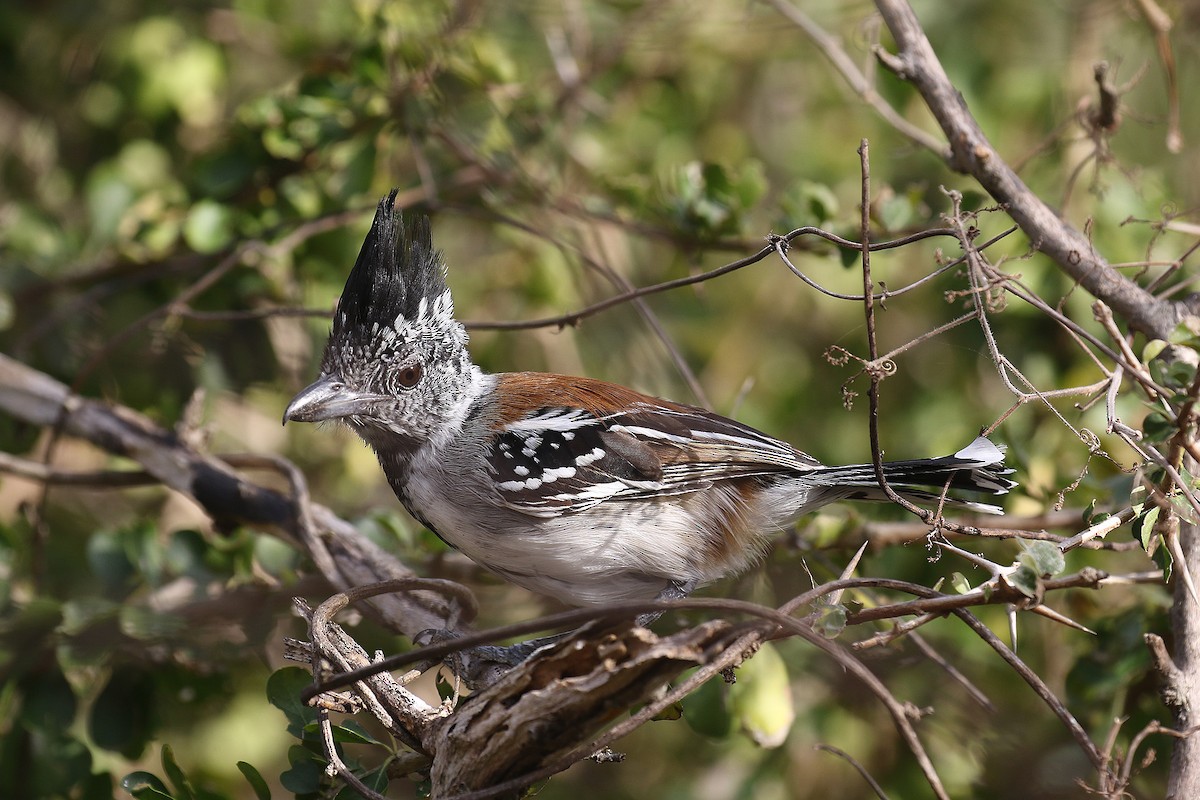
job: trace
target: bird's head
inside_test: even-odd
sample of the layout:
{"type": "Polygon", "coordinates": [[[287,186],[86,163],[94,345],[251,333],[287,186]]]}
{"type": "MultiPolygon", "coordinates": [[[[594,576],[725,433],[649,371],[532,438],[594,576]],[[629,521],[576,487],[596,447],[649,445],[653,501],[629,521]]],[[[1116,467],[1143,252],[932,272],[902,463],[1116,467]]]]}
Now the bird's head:
{"type": "Polygon", "coordinates": [[[432,246],[429,218],[414,213],[402,218],[394,208],[395,190],[379,204],[372,224],[336,308],[318,379],[294,397],[284,413],[284,422],[342,420],[373,446],[415,449],[464,412],[475,369],[466,350],[466,329],[455,319],[442,256],[432,246]]]}

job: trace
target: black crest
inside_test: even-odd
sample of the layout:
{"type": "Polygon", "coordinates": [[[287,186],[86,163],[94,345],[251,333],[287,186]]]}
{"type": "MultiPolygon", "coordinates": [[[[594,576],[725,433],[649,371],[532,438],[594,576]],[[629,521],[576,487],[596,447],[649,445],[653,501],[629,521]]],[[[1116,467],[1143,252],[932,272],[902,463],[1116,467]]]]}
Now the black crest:
{"type": "Polygon", "coordinates": [[[418,318],[421,299],[431,303],[447,291],[444,266],[440,253],[433,249],[429,218],[422,214],[401,215],[393,206],[398,190],[394,189],[379,203],[372,225],[346,283],[335,316],[334,333],[370,329],[376,324],[382,327],[394,327],[398,316],[410,321],[418,318]]]}

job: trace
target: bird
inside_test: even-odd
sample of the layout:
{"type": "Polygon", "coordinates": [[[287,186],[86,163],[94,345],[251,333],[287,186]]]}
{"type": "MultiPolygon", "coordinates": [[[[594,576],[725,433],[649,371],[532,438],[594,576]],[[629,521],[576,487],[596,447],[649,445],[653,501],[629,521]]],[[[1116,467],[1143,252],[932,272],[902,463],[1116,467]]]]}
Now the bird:
{"type": "MultiPolygon", "coordinates": [[[[478,564],[513,583],[571,606],[598,607],[621,602],[683,597],[702,586],[743,571],[762,559],[775,534],[806,514],[837,500],[887,500],[872,464],[828,466],[783,441],[709,410],[652,396],[600,379],[533,372],[486,373],[471,361],[465,327],[455,318],[443,255],[433,247],[429,218],[395,210],[395,190],[382,200],[338,302],[316,380],[288,403],[282,422],[343,422],[371,448],[399,501],[416,520],[478,564]]],[[[951,456],[883,463],[882,473],[893,491],[912,502],[944,504],[983,513],[1002,513],[1000,506],[962,497],[960,493],[1000,496],[1013,487],[1001,447],[982,436],[951,456]]]]}

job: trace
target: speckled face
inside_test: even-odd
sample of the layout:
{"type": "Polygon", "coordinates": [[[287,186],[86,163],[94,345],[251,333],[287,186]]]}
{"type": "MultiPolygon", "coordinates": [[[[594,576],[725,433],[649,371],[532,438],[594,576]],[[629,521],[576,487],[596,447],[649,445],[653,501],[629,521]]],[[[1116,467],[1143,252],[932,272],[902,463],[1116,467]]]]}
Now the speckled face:
{"type": "Polygon", "coordinates": [[[470,382],[472,366],[466,349],[467,333],[453,315],[453,301],[445,280],[445,268],[440,254],[433,249],[428,218],[414,214],[402,220],[393,207],[395,192],[382,202],[342,294],[322,362],[322,378],[336,382],[362,398],[362,411],[343,418],[372,444],[392,433],[416,445],[460,404],[470,382]]]}

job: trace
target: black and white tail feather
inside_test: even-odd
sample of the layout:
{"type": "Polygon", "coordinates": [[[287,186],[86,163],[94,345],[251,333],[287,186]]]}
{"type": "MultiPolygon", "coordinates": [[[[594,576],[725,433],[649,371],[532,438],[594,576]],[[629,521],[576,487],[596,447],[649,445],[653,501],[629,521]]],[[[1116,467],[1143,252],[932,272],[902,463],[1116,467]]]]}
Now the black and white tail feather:
{"type": "MultiPolygon", "coordinates": [[[[1006,450],[981,435],[966,447],[951,455],[942,457],[886,462],[882,466],[884,476],[890,488],[903,498],[922,504],[944,502],[946,506],[990,514],[1003,514],[1003,509],[998,505],[961,498],[956,492],[974,492],[995,496],[1004,495],[1017,483],[1005,477],[1015,470],[1002,468],[1006,450]]],[[[813,471],[812,476],[820,485],[818,504],[840,500],[870,500],[886,501],[890,499],[879,484],[872,464],[823,467],[813,471]]]]}

